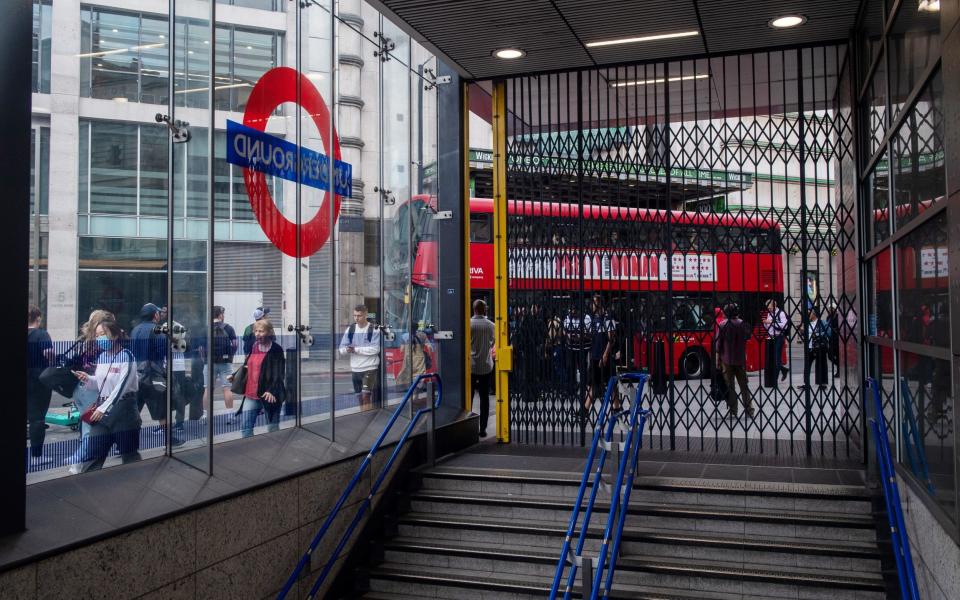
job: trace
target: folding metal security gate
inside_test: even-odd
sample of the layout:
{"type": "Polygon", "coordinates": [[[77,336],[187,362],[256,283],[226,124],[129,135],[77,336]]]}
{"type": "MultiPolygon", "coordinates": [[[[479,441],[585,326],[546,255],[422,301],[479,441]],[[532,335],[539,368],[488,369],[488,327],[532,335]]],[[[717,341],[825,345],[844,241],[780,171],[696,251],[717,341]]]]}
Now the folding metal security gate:
{"type": "Polygon", "coordinates": [[[511,439],[520,443],[583,444],[597,415],[587,407],[594,381],[604,380],[615,370],[648,370],[653,378],[644,397],[652,412],[645,440],[652,448],[714,451],[794,453],[836,457],[860,456],[861,415],[857,287],[856,166],[849,62],[846,46],[827,46],[606,68],[514,78],[507,81],[508,315],[514,356],[510,384],[511,439]],[[719,309],[735,303],[754,333],[747,344],[748,385],[756,412],[752,418],[743,410],[734,418],[711,375],[717,370],[713,342],[719,309]],[[767,302],[773,299],[789,319],[781,344],[768,324],[767,302]]]}

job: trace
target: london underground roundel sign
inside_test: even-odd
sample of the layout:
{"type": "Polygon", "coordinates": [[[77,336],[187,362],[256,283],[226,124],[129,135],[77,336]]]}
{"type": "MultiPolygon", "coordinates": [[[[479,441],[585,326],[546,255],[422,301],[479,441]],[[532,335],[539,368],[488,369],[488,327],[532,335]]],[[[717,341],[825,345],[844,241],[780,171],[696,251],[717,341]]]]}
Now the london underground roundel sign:
{"type": "Polygon", "coordinates": [[[328,202],[334,201],[333,220],[338,219],[341,196],[350,196],[352,191],[352,166],[340,160],[341,154],[338,136],[334,130],[331,140],[329,111],[319,92],[306,76],[289,67],[278,67],[266,72],[253,88],[249,97],[242,124],[227,120],[227,162],[244,168],[244,180],[253,212],[269,240],[284,253],[293,257],[307,257],[318,251],[330,236],[333,226],[328,202]],[[326,156],[265,132],[270,117],[278,106],[287,102],[297,103],[311,117],[320,133],[326,156]],[[326,191],[319,210],[310,221],[298,224],[287,219],[277,207],[267,185],[267,174],[326,191]],[[331,155],[334,162],[333,182],[329,181],[331,155]]]}

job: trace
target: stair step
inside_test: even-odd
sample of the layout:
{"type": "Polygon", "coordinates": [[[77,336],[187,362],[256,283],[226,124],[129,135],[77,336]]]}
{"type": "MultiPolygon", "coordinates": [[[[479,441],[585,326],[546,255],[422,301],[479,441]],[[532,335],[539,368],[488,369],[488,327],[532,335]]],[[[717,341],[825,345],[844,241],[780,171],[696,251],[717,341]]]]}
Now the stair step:
{"type": "MultiPolygon", "coordinates": [[[[653,477],[636,477],[631,497],[632,501],[666,504],[730,506],[774,510],[807,510],[865,514],[870,512],[873,495],[863,488],[852,486],[653,477]]],[[[581,475],[572,473],[529,471],[506,471],[491,469],[437,467],[420,474],[424,489],[430,491],[450,491],[508,496],[536,496],[565,498],[571,500],[576,497],[581,475]]],[[[598,498],[609,497],[601,491],[598,498]]]]}
{"type": "MultiPolygon", "coordinates": [[[[629,523],[624,529],[623,538],[625,543],[640,542],[766,552],[799,553],[855,558],[876,559],[880,556],[879,550],[874,542],[823,538],[810,538],[806,536],[759,536],[712,531],[658,528],[654,522],[641,527],[629,523]]],[[[481,542],[485,534],[517,534],[517,537],[527,536],[532,542],[534,537],[541,536],[548,545],[558,550],[568,527],[568,522],[502,519],[498,522],[483,522],[461,516],[411,512],[399,518],[399,524],[414,527],[438,528],[464,531],[481,542]]],[[[602,536],[604,524],[595,519],[586,537],[596,540],[602,536]]]]}
{"type": "MultiPolygon", "coordinates": [[[[506,576],[471,570],[452,570],[436,573],[410,568],[406,566],[387,563],[370,571],[370,583],[378,600],[393,597],[393,590],[405,594],[412,594],[419,598],[443,598],[453,600],[461,600],[465,598],[478,598],[496,600],[521,600],[534,599],[541,600],[549,593],[551,579],[518,575],[506,576]]],[[[706,592],[650,586],[615,585],[611,592],[610,599],[637,600],[773,600],[776,597],[706,592]]],[[[575,590],[572,596],[580,599],[579,590],[575,590]]]]}
{"type": "MultiPolygon", "coordinates": [[[[745,567],[742,563],[726,560],[704,560],[693,558],[648,557],[622,556],[618,562],[618,571],[639,571],[675,574],[695,574],[701,577],[731,578],[746,581],[854,589],[871,591],[883,589],[883,580],[879,572],[851,575],[845,570],[819,568],[813,569],[780,565],[775,569],[767,568],[745,567]]],[[[399,538],[387,542],[384,547],[390,551],[436,555],[445,558],[453,556],[498,561],[532,563],[544,565],[551,573],[558,560],[558,554],[521,547],[481,545],[470,542],[433,542],[421,540],[399,538]]]]}
{"type": "MultiPolygon", "coordinates": [[[[727,506],[658,504],[635,502],[631,499],[627,514],[662,518],[671,517],[676,518],[733,521],[747,521],[761,523],[872,529],[875,525],[874,515],[800,510],[767,510],[756,508],[735,508],[727,506]]],[[[574,502],[550,496],[509,496],[447,491],[420,491],[410,494],[411,501],[423,503],[440,503],[454,505],[467,510],[480,506],[491,507],[495,512],[490,514],[503,514],[496,510],[503,507],[561,511],[569,516],[574,502]]],[[[609,502],[597,501],[593,510],[607,515],[610,506],[609,502]]],[[[586,498],[582,503],[583,508],[587,503],[586,498]]]]}

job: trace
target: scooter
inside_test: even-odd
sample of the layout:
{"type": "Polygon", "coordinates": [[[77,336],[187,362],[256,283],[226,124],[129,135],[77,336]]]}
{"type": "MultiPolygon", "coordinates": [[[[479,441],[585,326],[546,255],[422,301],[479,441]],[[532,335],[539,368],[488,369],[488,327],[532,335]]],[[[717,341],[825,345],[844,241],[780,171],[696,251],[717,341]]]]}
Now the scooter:
{"type": "Polygon", "coordinates": [[[81,422],[81,412],[76,406],[73,401],[69,401],[62,404],[66,411],[55,409],[48,410],[45,416],[44,422],[48,425],[56,425],[64,427],[68,427],[73,431],[79,430],[81,422]]]}

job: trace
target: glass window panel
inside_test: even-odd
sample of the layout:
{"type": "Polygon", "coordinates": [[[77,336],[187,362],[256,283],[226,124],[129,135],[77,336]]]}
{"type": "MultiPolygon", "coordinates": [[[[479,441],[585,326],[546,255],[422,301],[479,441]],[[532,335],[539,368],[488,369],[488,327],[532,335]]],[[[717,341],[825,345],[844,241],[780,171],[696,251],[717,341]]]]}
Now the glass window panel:
{"type": "Polygon", "coordinates": [[[885,132],[887,121],[887,99],[886,86],[887,74],[885,56],[881,56],[880,62],[874,74],[863,98],[863,106],[864,148],[866,157],[871,157],[878,151],[885,132]]]}
{"type": "Polygon", "coordinates": [[[140,214],[147,216],[163,216],[167,215],[168,189],[168,152],[169,134],[167,129],[158,125],[141,127],[140,136],[140,214]]]}
{"type": "Polygon", "coordinates": [[[177,34],[177,40],[181,43],[182,49],[176,53],[176,64],[175,85],[176,105],[197,108],[207,108],[207,92],[209,88],[209,74],[208,45],[203,42],[209,40],[209,27],[207,23],[188,19],[178,19],[176,24],[177,34]]]}
{"type": "Polygon", "coordinates": [[[216,0],[220,4],[228,4],[240,7],[252,8],[273,11],[282,11],[283,3],[276,0],[216,0]]]}
{"type": "Polygon", "coordinates": [[[81,122],[79,128],[79,141],[78,162],[79,171],[78,194],[78,214],[87,214],[89,211],[89,140],[90,126],[89,122],[81,122]]]}
{"type": "Polygon", "coordinates": [[[883,23],[884,13],[883,2],[866,2],[866,12],[863,17],[860,33],[860,45],[861,73],[867,74],[873,60],[880,51],[883,31],[883,23]]]}
{"type": "Polygon", "coordinates": [[[91,212],[98,213],[127,214],[137,214],[137,125],[105,122],[91,122],[90,159],[90,178],[91,212]]]}
{"type": "Polygon", "coordinates": [[[32,91],[39,93],[50,93],[50,72],[52,17],[52,9],[50,0],[44,0],[33,4],[32,77],[32,91]]]}
{"type": "Polygon", "coordinates": [[[168,23],[167,19],[151,18],[144,17],[141,22],[139,54],[141,73],[141,85],[140,102],[156,104],[168,104],[168,49],[167,45],[168,23]]]}
{"type": "Polygon", "coordinates": [[[897,274],[898,312],[900,320],[900,340],[942,347],[950,347],[949,306],[948,283],[949,279],[947,218],[945,211],[935,217],[907,236],[897,244],[897,274]]]}
{"type": "Polygon", "coordinates": [[[50,160],[50,129],[47,127],[41,127],[39,131],[40,148],[39,149],[39,188],[40,214],[48,214],[49,210],[49,182],[50,160]]]}
{"type": "Polygon", "coordinates": [[[32,128],[31,133],[30,160],[30,196],[29,200],[30,204],[30,215],[34,215],[35,197],[37,192],[36,187],[36,168],[37,170],[36,161],[37,130],[32,128]]]}
{"type": "Polygon", "coordinates": [[[185,145],[185,151],[177,154],[185,154],[186,216],[190,218],[206,218],[208,214],[208,201],[207,197],[208,189],[207,167],[208,145],[206,128],[195,127],[192,131],[192,139],[185,145]]]}
{"type": "Polygon", "coordinates": [[[890,260],[891,252],[889,248],[882,252],[870,261],[867,276],[867,290],[868,310],[867,336],[893,337],[892,303],[891,282],[892,278],[890,260]]]}
{"type": "Polygon", "coordinates": [[[918,10],[917,2],[905,2],[900,8],[888,36],[888,44],[891,60],[891,108],[895,115],[902,109],[906,100],[928,66],[940,57],[940,11],[918,10]]]}
{"type": "Polygon", "coordinates": [[[889,179],[888,162],[884,157],[878,164],[868,178],[867,190],[869,202],[867,208],[868,212],[864,219],[873,226],[867,228],[867,235],[871,238],[868,242],[868,247],[878,244],[890,236],[889,191],[889,179]]]}
{"type": "Polygon", "coordinates": [[[230,191],[231,183],[230,166],[226,159],[226,132],[216,132],[215,136],[214,173],[214,195],[215,219],[230,219],[230,191]]]}
{"type": "Polygon", "coordinates": [[[953,517],[956,485],[954,466],[956,458],[953,440],[953,422],[954,402],[952,396],[952,377],[950,361],[904,352],[900,352],[900,426],[898,430],[901,448],[901,464],[910,472],[933,499],[944,508],[947,515],[953,517]]]}
{"type": "Polygon", "coordinates": [[[911,110],[893,141],[894,163],[894,197],[896,205],[896,227],[900,228],[945,197],[944,138],[942,102],[942,79],[938,73],[911,110]]]}
{"type": "Polygon", "coordinates": [[[82,90],[83,95],[95,98],[111,99],[118,98],[134,101],[139,100],[138,85],[140,59],[136,48],[139,44],[139,16],[93,11],[91,19],[90,47],[82,52],[81,70],[87,69],[91,72],[89,89],[82,90]]]}
{"type": "Polygon", "coordinates": [[[234,32],[233,61],[233,70],[232,77],[229,82],[231,98],[231,109],[235,111],[243,111],[246,107],[247,100],[254,84],[266,71],[278,65],[279,61],[277,55],[278,41],[277,36],[271,33],[261,33],[238,29],[234,32]]]}
{"type": "MultiPolygon", "coordinates": [[[[231,87],[232,80],[231,57],[233,52],[232,41],[232,28],[218,26],[216,32],[216,41],[217,45],[216,52],[215,97],[215,105],[217,110],[231,110],[231,87]]],[[[208,35],[204,37],[204,42],[209,39],[208,35]]],[[[207,47],[204,43],[205,53],[207,47]]],[[[209,79],[209,73],[205,74],[209,79]]]]}

